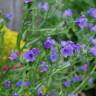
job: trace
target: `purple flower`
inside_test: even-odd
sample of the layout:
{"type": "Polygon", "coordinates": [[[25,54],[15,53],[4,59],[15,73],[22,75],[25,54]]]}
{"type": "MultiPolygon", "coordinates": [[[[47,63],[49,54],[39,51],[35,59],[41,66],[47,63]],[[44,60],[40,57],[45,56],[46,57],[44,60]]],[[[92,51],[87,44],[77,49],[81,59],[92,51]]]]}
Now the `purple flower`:
{"type": "Polygon", "coordinates": [[[55,62],[56,61],[58,56],[57,49],[55,48],[51,48],[51,53],[50,58],[51,62],[55,62]]]}
{"type": "Polygon", "coordinates": [[[94,80],[93,77],[90,77],[88,80],[88,85],[91,86],[94,84],[94,80]]]}
{"type": "Polygon", "coordinates": [[[78,96],[78,94],[68,94],[65,96],[78,96]]]}
{"type": "Polygon", "coordinates": [[[80,18],[76,20],[76,25],[82,29],[84,29],[87,25],[87,18],[84,16],[80,16],[80,18]]]}
{"type": "Polygon", "coordinates": [[[74,42],[70,41],[61,41],[61,47],[72,46],[74,48],[75,45],[74,42]]]}
{"type": "Polygon", "coordinates": [[[61,48],[62,46],[61,52],[62,56],[66,57],[71,56],[72,56],[74,51],[76,51],[79,55],[80,53],[80,48],[81,48],[80,44],[74,44],[74,42],[70,41],[61,41],[61,48]]]}
{"type": "Polygon", "coordinates": [[[42,91],[43,89],[42,85],[41,87],[39,87],[37,91],[38,95],[39,96],[44,96],[42,91]]]}
{"type": "Polygon", "coordinates": [[[62,45],[63,48],[69,46],[71,46],[74,51],[74,46],[75,46],[74,42],[70,41],[66,41],[66,43],[63,47],[62,45]]]}
{"type": "Polygon", "coordinates": [[[46,41],[44,42],[44,46],[47,50],[48,49],[52,48],[55,42],[52,38],[51,40],[51,37],[48,37],[46,41]]]}
{"type": "Polygon", "coordinates": [[[32,50],[30,50],[26,51],[23,55],[23,58],[28,62],[33,62],[35,60],[34,53],[33,54],[32,50]]]}
{"type": "Polygon", "coordinates": [[[67,87],[71,85],[71,82],[69,81],[65,81],[64,80],[63,85],[67,87]]]}
{"type": "Polygon", "coordinates": [[[11,60],[15,60],[19,57],[18,56],[13,50],[10,52],[10,54],[8,58],[11,60]]]}
{"type": "Polygon", "coordinates": [[[80,48],[81,48],[80,44],[74,44],[74,49],[79,55],[80,53],[80,48]]]}
{"type": "Polygon", "coordinates": [[[24,3],[32,3],[32,0],[24,0],[24,3]]]}
{"type": "Polygon", "coordinates": [[[91,42],[95,47],[96,45],[96,38],[92,38],[91,41],[91,42]]]}
{"type": "Polygon", "coordinates": [[[12,20],[14,16],[13,13],[7,12],[5,15],[5,16],[8,20],[12,20]]]}
{"type": "Polygon", "coordinates": [[[81,77],[77,75],[73,77],[73,81],[76,82],[81,81],[81,77]]]}
{"type": "Polygon", "coordinates": [[[16,83],[16,87],[20,87],[24,84],[23,83],[21,80],[16,83]]]}
{"type": "Polygon", "coordinates": [[[67,43],[66,41],[61,41],[61,47],[65,47],[67,43]]]}
{"type": "Polygon", "coordinates": [[[30,85],[30,83],[31,82],[27,81],[26,82],[25,81],[23,85],[27,87],[31,86],[30,85]]]}
{"type": "Polygon", "coordinates": [[[56,96],[55,93],[55,91],[53,89],[48,96],[56,96]]]}
{"type": "Polygon", "coordinates": [[[86,72],[88,69],[88,64],[84,64],[81,68],[83,72],[84,70],[86,72]]]}
{"type": "Polygon", "coordinates": [[[13,95],[14,96],[19,96],[19,94],[15,92],[13,95]]]}
{"type": "Polygon", "coordinates": [[[69,17],[73,15],[73,13],[71,9],[68,9],[64,11],[63,16],[68,16],[69,17]]]}
{"type": "Polygon", "coordinates": [[[94,47],[90,49],[90,51],[95,57],[96,55],[96,46],[94,46],[94,47]]]}
{"type": "Polygon", "coordinates": [[[96,25],[92,24],[88,24],[90,25],[88,26],[90,30],[90,31],[95,32],[96,32],[96,25]]]}
{"type": "Polygon", "coordinates": [[[7,80],[4,82],[5,88],[9,89],[11,86],[11,81],[9,80],[7,80]]]}
{"type": "Polygon", "coordinates": [[[39,9],[43,10],[44,11],[48,11],[49,7],[49,6],[48,2],[40,2],[38,5],[39,9]]]}
{"type": "Polygon", "coordinates": [[[38,96],[45,96],[41,93],[39,93],[38,96]]]}
{"type": "Polygon", "coordinates": [[[47,72],[48,70],[48,64],[47,63],[43,61],[41,65],[40,66],[40,72],[47,72]]]}
{"type": "Polygon", "coordinates": [[[89,16],[96,18],[96,8],[90,8],[87,13],[88,13],[89,16]]]}
{"type": "Polygon", "coordinates": [[[61,55],[66,58],[66,57],[74,55],[73,54],[73,47],[70,45],[68,45],[62,48],[61,49],[61,55]]]}
{"type": "Polygon", "coordinates": [[[33,48],[32,51],[34,55],[35,56],[36,56],[40,53],[39,48],[33,48]]]}

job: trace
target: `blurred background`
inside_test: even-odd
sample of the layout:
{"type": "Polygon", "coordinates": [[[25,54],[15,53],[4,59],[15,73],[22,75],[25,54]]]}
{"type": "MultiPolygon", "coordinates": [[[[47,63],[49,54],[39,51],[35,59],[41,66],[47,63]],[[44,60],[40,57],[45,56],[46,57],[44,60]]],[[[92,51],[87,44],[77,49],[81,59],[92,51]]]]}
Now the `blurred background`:
{"type": "Polygon", "coordinates": [[[23,9],[22,11],[23,6],[22,8],[23,0],[0,0],[0,12],[4,15],[10,19],[11,19],[9,23],[8,22],[8,27],[12,29],[12,30],[19,31],[20,31],[21,27],[21,25],[22,19],[21,21],[22,17],[23,9]]]}

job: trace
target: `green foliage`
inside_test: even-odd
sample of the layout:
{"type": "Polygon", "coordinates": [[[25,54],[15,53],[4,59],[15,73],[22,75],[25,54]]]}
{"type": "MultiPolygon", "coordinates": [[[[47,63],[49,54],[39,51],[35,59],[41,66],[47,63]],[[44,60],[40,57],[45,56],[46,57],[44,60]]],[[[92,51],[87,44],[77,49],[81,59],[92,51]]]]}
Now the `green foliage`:
{"type": "MultiPolygon", "coordinates": [[[[54,90],[56,94],[55,96],[64,96],[67,94],[74,94],[94,86],[89,85],[88,81],[90,77],[96,79],[95,73],[96,66],[95,64],[96,60],[94,55],[90,54],[90,49],[93,46],[90,41],[90,37],[94,37],[96,33],[96,32],[90,32],[89,28],[81,29],[76,26],[76,22],[75,21],[82,15],[86,15],[87,19],[88,19],[88,23],[96,23],[94,19],[90,18],[87,14],[87,10],[92,7],[96,7],[96,0],[68,0],[48,0],[49,7],[49,11],[43,11],[39,8],[38,7],[39,2],[41,2],[41,0],[32,0],[32,3],[24,4],[24,12],[22,22],[22,30],[19,34],[17,40],[17,48],[19,52],[25,49],[39,48],[40,50],[40,54],[36,57],[36,61],[31,63],[26,62],[22,57],[23,56],[19,56],[19,59],[16,61],[8,61],[9,66],[19,63],[24,67],[20,69],[18,68],[14,70],[9,70],[6,74],[7,76],[2,80],[9,79],[13,79],[12,82],[13,84],[11,89],[10,90],[6,90],[5,91],[4,86],[0,89],[4,96],[11,96],[8,94],[11,94],[16,91],[17,93],[22,94],[19,96],[24,96],[23,93],[27,91],[27,92],[31,93],[32,96],[37,96],[37,91],[39,87],[43,85],[47,88],[46,95],[43,96],[49,96],[48,94],[53,90],[54,90]],[[80,52],[79,56],[75,51],[73,56],[71,57],[65,58],[60,54],[61,50],[61,41],[68,41],[68,40],[79,44],[82,46],[84,43],[87,47],[87,48],[80,48],[80,52]],[[58,58],[56,62],[54,63],[50,62],[49,58],[47,57],[51,54],[50,50],[46,50],[44,47],[44,41],[45,41],[47,37],[52,37],[56,42],[55,41],[55,46],[58,50],[58,58]],[[17,88],[16,88],[15,84],[19,79],[23,81],[28,80],[30,80],[31,84],[31,86],[27,89],[23,87],[17,88]],[[72,81],[75,75],[80,75],[82,79],[80,82],[72,82],[72,84],[71,85],[67,87],[62,85],[63,81],[67,80],[72,81]],[[46,61],[48,65],[48,72],[44,73],[45,74],[40,73],[40,68],[39,68],[42,61],[46,61]],[[63,12],[67,9],[72,9],[73,11],[73,16],[69,17],[63,16],[63,12]],[[81,71],[80,69],[83,65],[84,64],[88,64],[89,66],[87,71],[85,72],[81,71]],[[23,48],[21,50],[20,47],[20,42],[22,39],[25,40],[25,44],[23,48]],[[67,65],[67,61],[71,63],[67,65]]],[[[1,80],[0,86],[4,83],[1,79],[0,82],[1,80]]],[[[0,45],[3,39],[1,37],[0,40],[0,45]]],[[[4,46],[0,46],[0,51],[3,47],[4,46]]],[[[42,2],[45,1],[46,0],[42,0],[42,2]]],[[[1,55],[3,53],[1,52],[0,52],[1,55]]]]}

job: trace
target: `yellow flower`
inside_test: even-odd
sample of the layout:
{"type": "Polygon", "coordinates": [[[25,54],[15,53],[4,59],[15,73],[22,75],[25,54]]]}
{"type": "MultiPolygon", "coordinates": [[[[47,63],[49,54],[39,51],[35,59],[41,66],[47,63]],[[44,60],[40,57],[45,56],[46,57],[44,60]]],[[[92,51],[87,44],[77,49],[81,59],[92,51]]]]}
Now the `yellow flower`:
{"type": "MultiPolygon", "coordinates": [[[[15,49],[16,48],[16,44],[17,40],[18,32],[13,31],[9,29],[5,26],[4,25],[2,29],[0,29],[0,32],[3,32],[4,33],[3,38],[4,41],[3,42],[4,47],[3,50],[3,55],[2,59],[5,60],[7,59],[9,54],[11,50],[11,49],[15,49]]],[[[20,47],[23,47],[25,42],[23,41],[20,42],[20,47]]]]}

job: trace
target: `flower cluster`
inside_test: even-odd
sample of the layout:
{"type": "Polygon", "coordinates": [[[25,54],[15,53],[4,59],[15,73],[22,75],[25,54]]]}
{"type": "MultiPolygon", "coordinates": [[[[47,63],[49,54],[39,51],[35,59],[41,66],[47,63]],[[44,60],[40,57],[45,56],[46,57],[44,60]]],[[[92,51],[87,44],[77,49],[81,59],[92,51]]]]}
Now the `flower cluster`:
{"type": "Polygon", "coordinates": [[[61,47],[61,52],[62,56],[66,57],[65,58],[69,56],[73,56],[74,51],[78,52],[79,54],[80,52],[80,45],[78,44],[74,44],[74,42],[70,41],[62,41],[61,43],[62,49],[61,47]]]}
{"type": "MultiPolygon", "coordinates": [[[[18,80],[20,81],[16,82],[16,87],[21,88],[19,87],[25,86],[26,88],[30,87],[31,84],[29,80],[28,82],[28,80],[24,82],[22,80],[18,80]]],[[[4,85],[6,89],[10,89],[12,86],[12,82],[10,80],[6,80],[4,83],[4,85]]],[[[15,93],[11,96],[20,96],[18,93],[14,92],[15,93]]]]}
{"type": "MultiPolygon", "coordinates": [[[[26,9],[24,14],[24,25],[22,29],[24,31],[20,34],[20,37],[17,37],[17,46],[10,48],[10,52],[7,57],[7,62],[2,66],[1,67],[2,72],[0,72],[0,77],[2,77],[2,80],[0,80],[1,84],[0,83],[2,94],[8,94],[8,96],[62,96],[78,96],[78,92],[87,88],[89,88],[93,87],[94,81],[96,78],[95,74],[96,72],[96,59],[95,61],[96,53],[96,25],[94,20],[96,17],[96,8],[90,8],[86,11],[81,11],[81,9],[79,15],[77,11],[70,8],[64,7],[67,4],[63,3],[65,4],[64,6],[60,6],[63,1],[62,2],[57,0],[54,5],[54,0],[44,1],[41,2],[37,0],[24,0],[24,8],[26,9]],[[19,45],[21,38],[25,39],[25,41],[24,45],[21,49],[19,45]],[[27,11],[31,9],[32,12],[27,11]],[[25,52],[24,50],[25,47],[25,52]],[[3,83],[3,88],[2,86],[3,83]]],[[[6,18],[11,19],[12,14],[6,14],[5,16],[6,18]]],[[[7,51],[5,51],[0,53],[0,61],[2,57],[1,55],[7,51]]],[[[9,35],[13,38],[15,36],[11,35],[9,35]]],[[[3,43],[0,47],[2,49],[3,43]]],[[[6,47],[5,50],[9,45],[9,43],[6,47]]],[[[0,43],[2,42],[0,38],[0,43]]]]}

